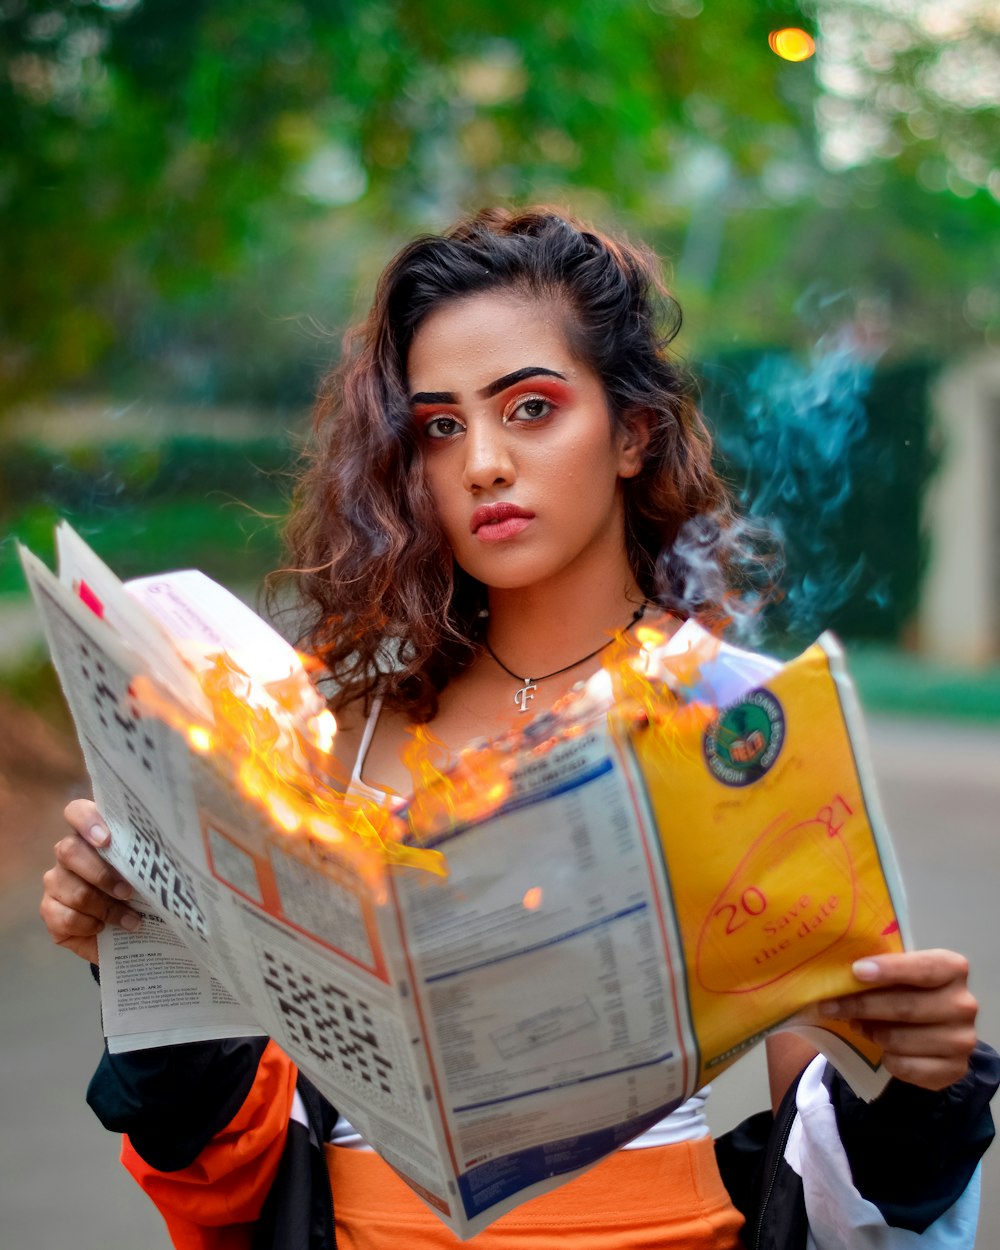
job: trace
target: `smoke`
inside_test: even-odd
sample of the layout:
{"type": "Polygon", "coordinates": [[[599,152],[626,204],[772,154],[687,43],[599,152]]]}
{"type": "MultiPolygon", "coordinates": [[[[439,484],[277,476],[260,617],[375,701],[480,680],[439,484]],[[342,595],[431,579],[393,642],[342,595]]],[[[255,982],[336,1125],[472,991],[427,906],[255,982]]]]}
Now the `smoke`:
{"type": "Polygon", "coordinates": [[[721,413],[707,412],[716,427],[716,446],[742,515],[735,525],[726,527],[711,518],[699,517],[684,528],[668,558],[668,575],[681,603],[725,603],[730,632],[742,643],[798,644],[829,625],[832,615],[852,597],[866,594],[877,602],[887,594],[884,580],[875,576],[862,552],[845,561],[844,530],[851,524],[854,485],[851,469],[869,433],[866,405],[879,352],[852,321],[820,336],[805,359],[784,352],[761,355],[735,382],[730,366],[724,388],[715,394],[721,413]]]}

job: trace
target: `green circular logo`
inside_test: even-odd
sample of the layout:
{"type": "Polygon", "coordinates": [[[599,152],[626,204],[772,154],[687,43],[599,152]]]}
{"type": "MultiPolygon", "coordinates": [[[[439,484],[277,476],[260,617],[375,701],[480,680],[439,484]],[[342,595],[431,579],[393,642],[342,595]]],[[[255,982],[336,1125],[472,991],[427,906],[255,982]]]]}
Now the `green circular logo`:
{"type": "Polygon", "coordinates": [[[768,690],[757,689],[724,711],[706,731],[704,742],[705,757],[711,773],[725,785],[739,787],[754,783],[771,768],[780,753],[785,738],[785,719],[780,703],[768,690]]]}

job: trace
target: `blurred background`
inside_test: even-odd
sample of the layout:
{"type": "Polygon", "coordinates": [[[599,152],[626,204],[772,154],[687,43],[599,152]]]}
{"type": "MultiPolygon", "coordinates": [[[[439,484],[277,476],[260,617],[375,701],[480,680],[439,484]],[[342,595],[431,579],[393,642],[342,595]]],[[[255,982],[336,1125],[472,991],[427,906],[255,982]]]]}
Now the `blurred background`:
{"type": "MultiPolygon", "coordinates": [[[[1000,861],[1000,491],[1000,12],[994,0],[547,0],[0,0],[0,932],[5,937],[0,1234],[25,1247],[166,1245],[157,1222],[113,1165],[114,1144],[89,1122],[79,1094],[100,1042],[97,1006],[84,968],[49,947],[32,913],[65,800],[86,785],[18,568],[15,538],[50,558],[54,521],[65,515],[122,576],[196,565],[249,598],[280,557],[279,533],[318,375],[337,359],[343,329],[366,310],[378,272],[399,244],[486,203],[552,202],[655,247],[685,316],[676,348],[696,376],[726,474],[747,512],[772,519],[787,551],[784,595],[761,626],[762,641],[788,652],[827,626],[842,634],[872,725],[873,751],[909,888],[918,938],[971,953],[988,1037],[1000,1037],[1000,970],[987,920],[1000,861]]],[[[751,1060],[726,1078],[721,1119],[762,1104],[751,1060]]],[[[988,1197],[981,1245],[1000,1244],[1000,1204],[988,1197]]]]}

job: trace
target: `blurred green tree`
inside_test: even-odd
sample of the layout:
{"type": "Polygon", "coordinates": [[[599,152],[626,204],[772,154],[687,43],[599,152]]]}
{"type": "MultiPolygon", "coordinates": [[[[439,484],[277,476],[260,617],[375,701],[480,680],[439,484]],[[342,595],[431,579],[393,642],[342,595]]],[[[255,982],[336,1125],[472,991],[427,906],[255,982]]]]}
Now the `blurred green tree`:
{"type": "Polygon", "coordinates": [[[441,226],[463,208],[498,199],[567,201],[585,215],[630,226],[677,261],[676,284],[698,330],[693,348],[784,342],[804,337],[801,292],[856,288],[855,316],[907,348],[979,339],[1000,321],[995,214],[999,190],[986,139],[990,91],[955,93],[952,46],[963,41],[983,65],[996,43],[985,3],[963,0],[972,15],[959,32],[924,20],[929,0],[890,5],[884,0],[812,0],[808,8],[775,0],[550,0],[543,8],[517,0],[1,0],[0,22],[0,410],[38,392],[86,386],[152,390],[208,401],[252,396],[258,402],[299,402],[331,348],[325,331],[351,316],[353,292],[368,285],[394,242],[419,229],[441,226]],[[791,23],[818,30],[817,60],[787,65],[767,48],[768,31],[791,23]]]}
{"type": "Polygon", "coordinates": [[[702,8],[699,0],[599,3],[555,0],[542,11],[523,0],[169,0],[5,0],[0,11],[0,150],[6,172],[0,185],[0,220],[7,243],[0,266],[4,400],[113,373],[163,374],[168,384],[197,393],[262,393],[301,379],[304,336],[256,368],[249,347],[281,339],[273,318],[323,308],[326,320],[343,320],[356,279],[375,269],[389,239],[445,221],[465,205],[505,198],[565,198],[567,186],[582,206],[682,225],[688,210],[671,206],[661,187],[681,153],[709,144],[746,176],[759,176],[775,144],[808,146],[810,92],[784,90],[785,67],[766,49],[767,29],[798,11],[741,0],[702,8]]]}

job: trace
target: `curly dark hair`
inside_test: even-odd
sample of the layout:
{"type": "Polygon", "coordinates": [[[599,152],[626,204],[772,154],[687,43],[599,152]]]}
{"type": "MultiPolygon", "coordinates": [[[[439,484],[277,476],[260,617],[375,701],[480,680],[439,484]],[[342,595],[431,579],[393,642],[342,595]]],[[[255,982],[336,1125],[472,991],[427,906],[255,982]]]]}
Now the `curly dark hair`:
{"type": "Polygon", "coordinates": [[[734,518],[729,497],[711,462],[711,441],[696,406],[689,377],[666,352],[680,325],[680,310],[662,285],[657,258],[649,249],[605,236],[550,208],[514,212],[493,207],[461,221],[441,236],[420,237],[401,250],[381,275],[369,319],[346,335],[342,363],[321,383],[314,414],[314,438],[285,535],[291,562],[308,615],[300,644],[324,663],[333,677],[335,709],[359,699],[367,710],[377,688],[390,706],[421,722],[435,716],[439,691],[477,656],[487,588],[455,566],[427,490],[406,384],[407,352],[422,321],[444,302],[488,291],[558,299],[564,309],[570,351],[601,378],[616,425],[642,418],[651,430],[640,474],[624,481],[627,551],[633,574],[646,597],[669,611],[717,620],[729,611],[724,537],[734,518]]]}

